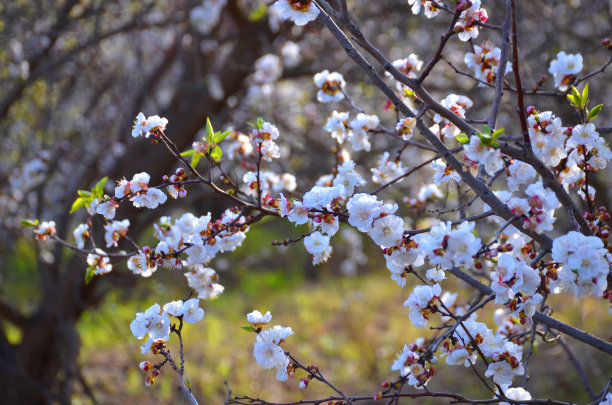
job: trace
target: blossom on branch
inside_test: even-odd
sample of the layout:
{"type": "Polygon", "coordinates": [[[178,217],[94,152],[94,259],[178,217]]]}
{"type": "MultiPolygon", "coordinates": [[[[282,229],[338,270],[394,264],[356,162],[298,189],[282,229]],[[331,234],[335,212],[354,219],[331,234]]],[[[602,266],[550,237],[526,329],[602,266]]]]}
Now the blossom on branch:
{"type": "Polygon", "coordinates": [[[292,20],[297,26],[302,26],[316,19],[320,11],[319,10],[312,0],[277,0],[271,7],[283,17],[281,18],[292,20]]]}

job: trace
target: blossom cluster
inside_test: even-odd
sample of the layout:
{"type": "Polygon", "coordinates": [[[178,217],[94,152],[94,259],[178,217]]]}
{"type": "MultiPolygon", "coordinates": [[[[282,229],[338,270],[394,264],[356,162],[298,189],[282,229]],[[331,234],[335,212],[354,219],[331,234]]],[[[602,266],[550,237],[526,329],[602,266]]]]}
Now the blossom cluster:
{"type": "Polygon", "coordinates": [[[289,374],[293,371],[290,365],[290,360],[288,356],[280,345],[284,343],[285,339],[292,335],[294,331],[289,327],[285,327],[278,325],[262,331],[262,327],[271,321],[272,317],[269,311],[263,316],[259,311],[255,310],[247,315],[247,320],[252,324],[257,335],[256,341],[253,348],[253,354],[258,364],[266,369],[276,368],[276,378],[280,381],[284,381],[288,379],[289,374]]]}
{"type": "Polygon", "coordinates": [[[561,265],[558,271],[558,286],[565,290],[570,292],[579,297],[590,295],[600,297],[607,288],[607,278],[610,272],[610,264],[607,258],[608,251],[600,238],[593,236],[587,236],[575,231],[571,231],[566,234],[555,239],[553,243],[552,254],[553,260],[561,265]]]}
{"type": "MultiPolygon", "coordinates": [[[[465,54],[464,61],[469,68],[473,69],[474,77],[480,81],[479,86],[485,86],[484,82],[490,84],[494,83],[500,62],[501,54],[501,49],[486,41],[483,45],[478,45],[474,46],[474,52],[469,52],[465,54]]],[[[510,62],[507,62],[505,73],[512,71],[512,66],[510,62]]]]}
{"type": "Polygon", "coordinates": [[[586,170],[594,171],[605,168],[612,157],[612,153],[605,141],[596,130],[595,125],[591,123],[579,124],[572,128],[563,127],[560,118],[555,116],[551,111],[539,112],[532,108],[527,119],[529,134],[534,154],[550,167],[559,169],[562,183],[567,186],[577,183],[581,184],[584,180],[586,170]]]}
{"type": "Polygon", "coordinates": [[[201,320],[204,315],[204,310],[199,307],[199,299],[193,298],[183,302],[182,300],[169,302],[163,306],[163,310],[157,303],[148,308],[146,311],[137,313],[135,318],[130,324],[130,328],[134,336],[138,339],[142,339],[147,336],[147,341],[141,348],[142,353],[145,354],[149,352],[153,343],[160,340],[165,342],[169,339],[171,331],[171,317],[193,324],[201,320]]]}

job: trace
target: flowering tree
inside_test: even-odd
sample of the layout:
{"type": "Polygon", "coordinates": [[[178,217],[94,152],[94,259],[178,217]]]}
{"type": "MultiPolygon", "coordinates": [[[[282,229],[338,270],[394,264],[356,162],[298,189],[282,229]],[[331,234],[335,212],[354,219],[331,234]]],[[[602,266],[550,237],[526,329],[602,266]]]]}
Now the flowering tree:
{"type": "MultiPolygon", "coordinates": [[[[479,1],[408,1],[412,14],[443,20],[448,25],[427,61],[412,52],[392,62],[363,32],[347,2],[279,0],[257,12],[269,15],[270,24],[323,25],[361,72],[387,100],[385,106],[365,106],[352,94],[352,85],[332,66],[313,75],[318,103],[334,104],[322,129],[332,146],[334,164],[319,168],[320,178],[311,186],[276,163],[288,155],[279,127],[262,117],[217,132],[209,119],[189,149],[178,146],[174,138],[171,119],[139,112],[130,131],[135,143],[165,151],[179,166],[156,177],[143,171],[110,181],[105,176],[89,190],[79,190],[70,212],[88,211],[88,217],[74,228],[72,239],[59,236],[55,222],[46,218],[23,220],[39,240],[76,250],[86,258],[85,285],[111,272],[118,261],[125,261],[132,274],[147,278],[162,268],[184,272],[190,292],[187,299],[152,305],[136,315],[129,328],[136,339],[143,339],[141,350],[157,359],[140,363],[146,385],[152,385],[164,367],[177,373],[181,392],[193,403],[198,403],[186,376],[182,327],[206,320],[199,301],[216,298],[224,289],[215,270],[208,267],[215,257],[236,250],[248,236],[249,229],[268,217],[309,228],[276,244],[303,244],[315,265],[327,262],[333,254],[334,239],[342,226],[356,229],[378,247],[393,280],[403,289],[409,280],[417,285],[406,294],[407,322],[423,330],[423,338],[405,344],[390,367],[395,376],[366,397],[342,391],[309,359],[296,359],[287,340],[300,331],[287,326],[266,327],[273,320],[270,312],[251,311],[243,329],[256,335],[252,350],[256,362],[265,369],[275,369],[279,382],[295,377],[297,387],[304,389],[314,380],[330,387],[331,395],[298,403],[346,404],[378,399],[396,403],[402,398],[438,397],[461,403],[530,403],[567,404],[563,399],[533,399],[527,388],[530,360],[537,361],[533,345],[566,335],[610,356],[612,344],[555,318],[548,298],[554,295],[592,296],[612,303],[609,281],[612,245],[608,244],[610,215],[605,204],[598,207],[594,184],[612,156],[602,135],[610,129],[598,124],[603,105],[590,102],[589,85],[612,61],[610,56],[584,75],[583,56],[562,51],[551,55],[548,70],[554,84],[543,75],[530,89],[522,84],[522,72],[546,69],[521,58],[519,50],[519,11],[516,0],[486,6],[479,1]],[[161,208],[172,199],[186,199],[199,187],[232,204],[219,215],[199,212],[159,218],[153,227],[155,246],[143,246],[130,236],[131,221],[119,218],[123,206],[144,211],[161,208]],[[431,391],[426,387],[441,362],[475,373],[487,396],[473,399],[460,392],[431,391]],[[427,85],[442,76],[442,68],[477,86],[483,105],[449,87],[440,102],[429,93],[427,85]],[[443,284],[452,276],[464,281],[475,294],[462,304],[443,284]],[[563,98],[571,109],[566,118],[540,108],[540,100],[551,97],[563,98]],[[496,330],[476,316],[494,309],[496,330]],[[486,119],[468,118],[470,108],[486,112],[486,119]],[[490,22],[487,7],[496,7],[501,19],[490,22]],[[508,107],[505,127],[500,127],[504,105],[508,107]],[[460,66],[448,56],[461,51],[460,66]],[[171,348],[171,335],[176,335],[178,350],[171,348]],[[386,137],[383,149],[375,144],[382,136],[386,137]]],[[[282,75],[283,65],[300,64],[300,47],[287,41],[276,53],[258,57],[251,79],[264,96],[282,75]]],[[[190,12],[192,23],[206,32],[226,5],[225,1],[208,1],[190,12]]],[[[268,404],[276,401],[232,393],[228,386],[227,404],[268,404]]],[[[609,383],[595,391],[585,381],[593,403],[612,403],[609,383]]],[[[612,49],[609,38],[602,40],[603,48],[612,49]]]]}

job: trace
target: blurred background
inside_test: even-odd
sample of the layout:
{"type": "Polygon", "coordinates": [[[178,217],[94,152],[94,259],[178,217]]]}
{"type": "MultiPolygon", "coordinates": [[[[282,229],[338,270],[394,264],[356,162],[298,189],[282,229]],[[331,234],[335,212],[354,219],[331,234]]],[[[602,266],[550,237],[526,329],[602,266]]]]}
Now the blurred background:
{"type": "MultiPolygon", "coordinates": [[[[397,112],[383,109],[386,101],[349,59],[319,21],[300,28],[266,13],[268,2],[255,0],[82,0],[46,1],[13,0],[0,2],[0,124],[3,142],[0,156],[0,402],[34,404],[182,403],[173,372],[165,368],[153,387],[146,389],[138,364],[144,359],[128,327],[136,312],[189,295],[183,274],[161,270],[149,279],[138,279],[118,261],[113,271],[84,285],[85,258],[53,243],[35,243],[30,230],[21,228],[20,219],[55,220],[59,236],[73,243],[72,229],[86,218],[86,212],[68,213],[79,189],[89,189],[104,175],[115,181],[146,170],[155,184],[178,164],[160,147],[130,136],[137,112],[169,118],[167,134],[184,151],[199,137],[208,116],[216,128],[249,132],[248,123],[262,117],[280,128],[281,160],[266,165],[268,170],[296,175],[298,198],[335,165],[335,144],[322,127],[333,110],[350,110],[347,100],[333,105],[317,103],[313,75],[325,69],[342,73],[354,102],[368,113],[378,114],[384,127],[394,128],[397,112]]],[[[252,227],[243,245],[233,254],[221,255],[211,263],[227,290],[216,300],[202,303],[207,313],[202,322],[185,327],[186,374],[200,403],[222,403],[227,394],[225,380],[233,393],[279,401],[296,400],[332,394],[313,382],[307,390],[297,390],[298,375],[284,384],[255,363],[252,352],[255,336],[241,329],[250,310],[272,311],[273,323],[292,327],[295,333],[285,345],[303,364],[314,364],[347,394],[374,394],[382,381],[396,379],[389,367],[402,347],[434,332],[412,328],[403,303],[412,289],[410,280],[404,290],[391,280],[379,248],[352,228],[343,226],[333,241],[334,253],[329,262],[314,268],[301,243],[280,248],[270,242],[298,236],[307,230],[271,218],[252,227]]],[[[612,1],[606,0],[519,1],[521,69],[525,88],[537,83],[558,51],[583,54],[585,73],[601,68],[611,55],[600,40],[611,35],[612,1]]],[[[585,402],[605,384],[612,371],[612,360],[564,337],[561,342],[540,345],[530,367],[532,395],[585,402]],[[575,370],[576,361],[586,368],[591,387],[586,389],[575,370]]],[[[451,18],[443,13],[432,20],[412,15],[405,0],[352,1],[348,5],[367,37],[393,61],[413,53],[428,62],[451,18]]],[[[187,200],[171,201],[156,211],[142,211],[121,207],[117,217],[131,220],[131,235],[142,244],[153,243],[151,224],[161,216],[188,212],[216,217],[232,204],[214,197],[205,188],[191,188],[187,200]]],[[[439,101],[451,93],[467,95],[476,103],[467,116],[473,119],[486,119],[493,93],[469,78],[458,74],[441,61],[424,85],[439,101]]],[[[554,316],[607,339],[612,325],[605,302],[559,297],[554,316]]],[[[443,212],[461,201],[464,190],[448,190],[449,197],[415,208],[400,206],[400,212],[410,226],[426,226],[432,219],[456,220],[457,211],[443,212]]],[[[431,381],[430,390],[454,391],[481,399],[489,396],[474,375],[459,367],[448,368],[440,363],[439,374],[431,381]]],[[[383,133],[372,137],[372,152],[351,154],[365,178],[383,151],[399,151],[404,144],[383,133]]],[[[605,103],[598,122],[602,134],[610,133],[611,114],[606,102],[612,90],[609,71],[589,80],[592,105],[605,103]]],[[[399,202],[417,196],[423,183],[432,182],[428,167],[378,197],[399,202]]],[[[551,109],[570,127],[578,121],[563,96],[528,98],[540,111],[551,109]]],[[[463,57],[471,46],[455,39],[445,48],[445,59],[466,73],[463,57]]],[[[511,135],[518,135],[513,99],[507,94],[498,125],[511,135]]],[[[594,183],[598,205],[610,206],[609,174],[600,171],[594,183]]],[[[406,169],[434,155],[419,148],[407,148],[400,156],[406,169]]],[[[491,24],[500,25],[505,17],[502,1],[483,1],[491,24]]],[[[472,293],[456,280],[446,280],[443,288],[459,293],[457,303],[468,301],[472,293]]],[[[224,169],[239,181],[246,170],[239,158],[223,161],[224,169]]],[[[501,44],[500,32],[484,31],[475,43],[488,40],[501,44]]],[[[568,230],[561,212],[559,232],[568,230]]],[[[483,236],[493,225],[479,224],[483,236]]],[[[552,90],[552,76],[543,89],[552,90]]],[[[482,316],[492,325],[491,312],[482,316]]]]}

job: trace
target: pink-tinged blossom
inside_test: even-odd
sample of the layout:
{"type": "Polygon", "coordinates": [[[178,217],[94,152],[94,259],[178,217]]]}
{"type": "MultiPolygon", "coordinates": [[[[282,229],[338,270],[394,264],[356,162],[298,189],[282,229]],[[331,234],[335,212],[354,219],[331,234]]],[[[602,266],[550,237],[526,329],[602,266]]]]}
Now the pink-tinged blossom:
{"type": "Polygon", "coordinates": [[[416,286],[403,305],[409,308],[409,317],[414,326],[419,328],[423,328],[427,326],[427,317],[430,313],[428,307],[432,304],[434,299],[440,295],[441,289],[438,284],[434,284],[433,286],[421,285],[416,286]]]}
{"type": "Polygon", "coordinates": [[[519,293],[525,297],[534,296],[540,283],[540,276],[538,272],[530,266],[523,262],[517,260],[507,253],[503,253],[498,258],[498,264],[496,269],[491,274],[492,283],[491,286],[496,295],[496,303],[503,304],[512,299],[519,293]]]}
{"type": "Polygon", "coordinates": [[[47,239],[48,236],[55,235],[56,231],[56,225],[54,221],[42,221],[37,227],[34,231],[35,237],[39,240],[43,241],[47,239]]]}
{"type": "Polygon", "coordinates": [[[265,325],[271,321],[272,317],[270,311],[268,311],[263,316],[260,311],[256,310],[254,310],[254,311],[248,314],[247,315],[247,320],[255,326],[258,327],[265,325]]]}
{"type": "Polygon", "coordinates": [[[338,187],[314,186],[311,190],[306,193],[303,198],[303,204],[310,209],[322,209],[327,207],[335,199],[341,196],[342,190],[338,187]]]}
{"type": "Polygon", "coordinates": [[[373,241],[377,244],[385,248],[389,248],[395,246],[402,238],[404,230],[404,222],[402,218],[394,215],[388,215],[381,218],[374,220],[371,228],[369,234],[373,241]]]}
{"type": "Polygon", "coordinates": [[[309,22],[315,20],[319,14],[319,10],[315,4],[315,3],[310,0],[278,0],[271,6],[274,11],[282,16],[283,20],[284,19],[293,21],[296,25],[301,26],[305,25],[309,22]]]}
{"type": "Polygon", "coordinates": [[[508,386],[512,384],[513,378],[517,375],[521,375],[525,372],[521,363],[515,369],[506,361],[503,360],[491,363],[490,363],[485,373],[485,377],[492,377],[493,381],[497,384],[504,386],[508,386]]]}
{"type": "Polygon", "coordinates": [[[98,275],[105,274],[112,271],[112,266],[109,258],[104,251],[100,249],[96,249],[96,254],[88,254],[87,259],[87,263],[89,267],[94,269],[94,275],[98,275]]]}
{"type": "Polygon", "coordinates": [[[329,247],[330,242],[330,238],[324,235],[317,231],[304,238],[304,244],[307,251],[311,254],[317,254],[322,252],[329,247]]]}
{"type": "Polygon", "coordinates": [[[559,88],[559,90],[563,91],[567,90],[574,77],[583,70],[583,59],[581,54],[566,54],[563,50],[557,54],[555,59],[550,63],[549,72],[553,75],[555,87],[559,88]]]}
{"type": "Polygon", "coordinates": [[[147,138],[151,135],[152,131],[157,130],[164,131],[167,124],[168,124],[168,119],[160,117],[156,115],[145,118],[144,114],[141,111],[136,118],[134,124],[132,131],[132,136],[135,138],[142,135],[144,133],[147,138]]]}
{"type": "MultiPolygon", "coordinates": [[[[492,45],[492,43],[486,42],[482,45],[478,45],[474,46],[474,52],[469,52],[465,54],[464,61],[468,67],[472,69],[474,73],[474,77],[481,81],[478,86],[482,87],[487,86],[483,83],[487,83],[491,84],[495,82],[497,72],[499,68],[501,53],[501,49],[492,45]]],[[[512,66],[510,62],[507,62],[505,73],[507,74],[512,71],[512,66]]]]}
{"type": "MultiPolygon", "coordinates": [[[[505,390],[504,394],[507,398],[515,401],[526,400],[531,400],[532,398],[529,392],[523,388],[519,387],[513,387],[505,390]]],[[[510,405],[509,403],[501,401],[499,405],[510,405]]],[[[605,404],[608,405],[612,405],[612,404],[605,404]]],[[[604,403],[602,402],[600,405],[604,403]]]]}
{"type": "Polygon", "coordinates": [[[131,193],[131,186],[129,181],[124,178],[124,179],[118,181],[117,185],[115,188],[115,198],[120,199],[131,193]]]}
{"type": "Polygon", "coordinates": [[[427,18],[432,18],[439,14],[440,10],[438,7],[436,7],[434,2],[429,0],[408,0],[408,5],[411,6],[411,11],[414,15],[418,15],[423,7],[424,13],[427,18]]]}
{"type": "Polygon", "coordinates": [[[504,167],[504,161],[501,159],[499,150],[493,147],[484,144],[478,135],[472,135],[470,138],[470,143],[463,146],[467,158],[478,163],[478,164],[483,165],[485,170],[489,175],[493,176],[496,172],[504,167]]]}
{"type": "Polygon", "coordinates": [[[448,183],[454,181],[458,183],[461,181],[461,177],[453,168],[448,165],[441,159],[437,159],[431,163],[431,167],[434,172],[433,177],[433,181],[436,185],[440,186],[448,183]]]}
{"type": "Polygon", "coordinates": [[[355,227],[362,232],[369,232],[373,222],[381,213],[381,202],[377,200],[376,196],[363,193],[359,193],[352,196],[348,201],[346,206],[349,214],[349,218],[348,220],[349,224],[355,227]]]}
{"type": "Polygon", "coordinates": [[[297,67],[302,60],[301,50],[300,45],[296,43],[291,41],[287,41],[281,46],[280,51],[281,55],[283,59],[283,64],[288,68],[297,67]]]}
{"type": "MultiPolygon", "coordinates": [[[[415,54],[410,54],[407,58],[395,60],[392,63],[393,66],[408,78],[417,78],[424,62],[415,54]]],[[[396,80],[396,89],[401,92],[402,92],[405,86],[402,82],[396,80]]],[[[385,76],[391,79],[395,78],[389,72],[385,72],[385,76]]]]}
{"type": "Polygon", "coordinates": [[[150,338],[154,341],[159,340],[167,341],[169,339],[170,329],[170,320],[167,314],[163,313],[160,314],[160,308],[159,304],[155,304],[142,313],[137,313],[135,319],[131,322],[130,327],[133,334],[136,338],[141,339],[148,333],[150,338]]]}
{"type": "Polygon", "coordinates": [[[332,115],[328,118],[324,127],[323,128],[325,131],[330,132],[331,137],[339,143],[343,143],[347,136],[347,129],[349,116],[349,112],[343,112],[333,111],[332,115]]]}
{"type": "Polygon", "coordinates": [[[466,348],[462,347],[458,347],[449,352],[445,360],[447,364],[452,365],[465,365],[463,366],[468,367],[472,364],[477,360],[477,353],[470,354],[466,348]]]}
{"type": "Polygon", "coordinates": [[[508,178],[507,179],[508,188],[512,191],[517,191],[520,185],[530,183],[537,175],[535,169],[530,165],[519,160],[515,160],[514,162],[507,167],[508,178]]]}
{"type": "Polygon", "coordinates": [[[485,23],[488,19],[487,11],[481,7],[481,0],[471,0],[471,6],[465,10],[460,14],[459,18],[454,27],[454,31],[457,33],[460,40],[465,41],[476,38],[479,33],[479,23],[485,23]]]}
{"type": "Polygon", "coordinates": [[[121,237],[125,237],[128,231],[130,224],[130,220],[126,219],[122,221],[113,221],[108,223],[104,226],[105,230],[105,235],[106,247],[117,247],[118,242],[121,237]]]}
{"type": "Polygon", "coordinates": [[[86,239],[90,237],[89,228],[88,224],[83,223],[81,224],[80,224],[74,229],[73,234],[78,248],[83,249],[85,244],[86,239]]]}
{"type": "Polygon", "coordinates": [[[607,277],[609,273],[609,263],[606,257],[607,252],[601,239],[595,236],[587,236],[575,231],[571,231],[565,235],[558,237],[553,241],[552,258],[562,266],[559,270],[557,283],[559,287],[581,298],[591,294],[599,298],[607,287],[607,277]]]}
{"type": "Polygon", "coordinates": [[[139,275],[143,277],[150,277],[157,269],[157,265],[155,260],[149,260],[147,255],[142,251],[139,250],[137,254],[132,256],[128,259],[127,266],[134,274],[139,275]]]}
{"type": "MultiPolygon", "coordinates": [[[[469,97],[455,94],[449,94],[445,99],[441,100],[440,104],[462,118],[465,118],[465,114],[466,110],[473,106],[473,102],[469,97]]],[[[436,124],[432,130],[435,133],[439,133],[442,138],[453,138],[460,133],[459,129],[449,121],[441,116],[440,114],[435,114],[433,120],[436,124]]]]}
{"type": "Polygon", "coordinates": [[[379,158],[377,168],[372,168],[371,170],[373,174],[372,179],[373,182],[379,184],[386,183],[399,177],[405,173],[405,169],[402,165],[401,161],[394,161],[389,158],[389,152],[387,151],[379,158]]]}
{"type": "Polygon", "coordinates": [[[271,83],[276,81],[280,78],[282,74],[283,68],[280,58],[276,55],[272,54],[266,54],[255,61],[255,71],[253,75],[253,80],[258,83],[271,83]]]}
{"type": "Polygon", "coordinates": [[[399,120],[396,124],[396,131],[399,136],[401,136],[404,141],[407,141],[412,138],[413,132],[417,122],[415,117],[407,117],[399,120]]]}
{"type": "Polygon", "coordinates": [[[191,298],[183,303],[181,312],[182,310],[183,321],[192,324],[199,322],[203,317],[205,313],[203,309],[199,307],[199,298],[191,298]]]}
{"type": "Polygon", "coordinates": [[[528,129],[532,147],[535,155],[545,163],[548,167],[556,167],[567,155],[565,148],[566,134],[566,128],[562,126],[561,119],[557,117],[550,111],[546,111],[541,113],[529,115],[527,119],[528,129]]]}
{"type": "Polygon", "coordinates": [[[307,223],[309,218],[308,215],[309,211],[308,207],[304,206],[300,201],[294,201],[293,206],[287,215],[288,220],[296,225],[301,225],[307,223]]]}
{"type": "Polygon", "coordinates": [[[285,339],[293,334],[293,332],[290,327],[284,327],[277,325],[272,328],[262,331],[257,334],[257,340],[254,345],[253,353],[257,363],[266,369],[277,368],[276,378],[280,381],[284,381],[288,379],[287,367],[289,366],[290,360],[280,345],[285,339]]]}
{"type": "Polygon", "coordinates": [[[323,70],[322,72],[318,73],[314,76],[314,83],[319,90],[317,96],[318,101],[322,103],[336,102],[340,101],[345,97],[344,92],[346,85],[346,83],[341,73],[335,72],[330,72],[327,70],[323,70]]]}
{"type": "Polygon", "coordinates": [[[323,234],[331,237],[336,234],[339,229],[339,222],[337,218],[332,214],[316,214],[311,221],[311,229],[317,229],[323,234]]]}
{"type": "Polygon", "coordinates": [[[363,113],[359,113],[356,118],[350,121],[349,124],[350,130],[348,134],[348,139],[354,151],[358,151],[363,150],[368,151],[372,148],[368,137],[368,132],[377,129],[380,122],[378,117],[375,115],[368,115],[363,113]]]}
{"type": "Polygon", "coordinates": [[[113,199],[111,198],[97,205],[95,210],[97,214],[104,215],[105,219],[110,220],[114,219],[115,215],[116,208],[118,207],[118,203],[113,199]]]}
{"type": "Polygon", "coordinates": [[[176,317],[180,317],[183,316],[183,301],[181,300],[177,300],[165,304],[163,307],[163,312],[164,312],[170,316],[176,317]]]}
{"type": "Polygon", "coordinates": [[[202,265],[191,265],[189,271],[184,274],[188,282],[188,286],[195,290],[199,299],[213,299],[215,298],[224,291],[224,287],[216,282],[218,279],[218,275],[213,269],[205,267],[202,265]]]}
{"type": "Polygon", "coordinates": [[[410,266],[420,266],[424,264],[425,253],[417,247],[409,247],[403,246],[393,250],[391,254],[385,255],[386,265],[390,272],[392,280],[396,281],[400,287],[405,286],[406,280],[404,277],[404,270],[410,266]]]}
{"type": "Polygon", "coordinates": [[[355,163],[351,160],[347,160],[337,167],[337,174],[332,183],[334,187],[339,187],[341,190],[341,195],[344,199],[354,194],[354,190],[356,186],[361,186],[367,183],[365,180],[355,169],[355,163]]]}

